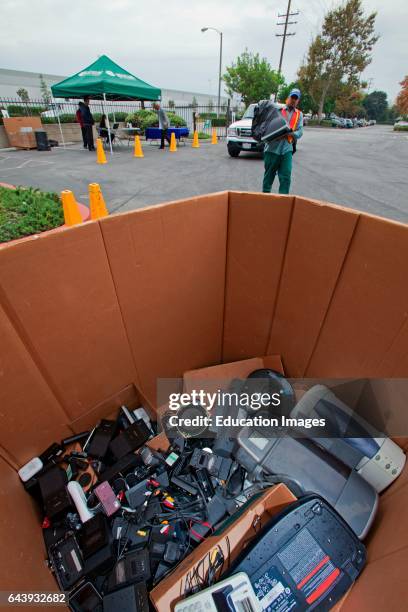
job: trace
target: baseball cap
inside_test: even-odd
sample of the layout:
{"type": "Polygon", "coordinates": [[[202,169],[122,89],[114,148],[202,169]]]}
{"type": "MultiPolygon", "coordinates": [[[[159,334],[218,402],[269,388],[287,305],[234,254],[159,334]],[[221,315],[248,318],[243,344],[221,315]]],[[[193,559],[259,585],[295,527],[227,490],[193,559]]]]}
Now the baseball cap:
{"type": "Polygon", "coordinates": [[[300,99],[301,95],[301,93],[299,89],[295,88],[293,89],[292,89],[289,95],[289,97],[296,96],[300,99]]]}

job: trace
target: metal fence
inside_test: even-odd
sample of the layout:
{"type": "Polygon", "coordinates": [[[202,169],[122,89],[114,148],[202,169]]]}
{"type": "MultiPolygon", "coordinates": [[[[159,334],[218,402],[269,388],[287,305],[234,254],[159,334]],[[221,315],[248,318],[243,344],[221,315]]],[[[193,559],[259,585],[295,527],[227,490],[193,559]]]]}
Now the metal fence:
{"type": "MultiPolygon", "coordinates": [[[[0,110],[5,111],[10,117],[23,116],[40,116],[43,124],[52,123],[57,123],[59,118],[61,123],[69,123],[77,121],[75,115],[78,109],[78,101],[74,100],[45,102],[41,99],[24,101],[20,99],[0,98],[0,110]]],[[[166,112],[173,113],[182,119],[187,127],[191,130],[196,129],[200,132],[209,135],[215,126],[218,136],[222,137],[226,135],[227,128],[235,117],[235,113],[231,111],[230,105],[226,104],[219,107],[211,104],[206,106],[187,105],[183,106],[175,105],[170,107],[163,105],[166,112]]],[[[106,101],[90,100],[90,108],[96,122],[99,122],[103,113],[108,114],[110,122],[124,122],[131,121],[130,115],[143,109],[152,110],[152,102],[126,101],[106,101]]],[[[2,118],[0,113],[0,123],[2,118]]]]}

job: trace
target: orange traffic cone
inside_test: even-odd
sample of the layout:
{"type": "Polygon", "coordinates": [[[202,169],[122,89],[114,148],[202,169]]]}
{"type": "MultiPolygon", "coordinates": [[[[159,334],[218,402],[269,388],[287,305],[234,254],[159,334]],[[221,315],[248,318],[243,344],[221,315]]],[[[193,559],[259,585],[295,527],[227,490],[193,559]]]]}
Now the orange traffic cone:
{"type": "Polygon", "coordinates": [[[134,148],[134,157],[141,158],[145,157],[144,156],[140,139],[139,135],[135,135],[134,148]]]}
{"type": "Polygon", "coordinates": [[[194,131],[192,147],[195,148],[199,148],[200,146],[199,141],[198,134],[197,130],[194,131]]]}
{"type": "Polygon", "coordinates": [[[77,203],[74,195],[72,191],[68,190],[63,190],[61,193],[61,199],[62,201],[65,225],[70,226],[82,223],[82,217],[77,203]]]}
{"type": "Polygon", "coordinates": [[[177,152],[177,147],[175,133],[173,132],[171,132],[170,142],[170,146],[169,151],[172,152],[177,152]]]}
{"type": "Polygon", "coordinates": [[[102,140],[98,137],[96,141],[97,145],[97,163],[100,164],[106,164],[107,162],[105,153],[103,147],[102,140]]]}
{"type": "Polygon", "coordinates": [[[105,217],[109,215],[99,183],[90,183],[89,186],[90,213],[91,220],[93,220],[105,217]]]}
{"type": "Polygon", "coordinates": [[[217,134],[215,126],[213,129],[212,127],[212,135],[211,144],[218,144],[218,141],[217,134]]]}

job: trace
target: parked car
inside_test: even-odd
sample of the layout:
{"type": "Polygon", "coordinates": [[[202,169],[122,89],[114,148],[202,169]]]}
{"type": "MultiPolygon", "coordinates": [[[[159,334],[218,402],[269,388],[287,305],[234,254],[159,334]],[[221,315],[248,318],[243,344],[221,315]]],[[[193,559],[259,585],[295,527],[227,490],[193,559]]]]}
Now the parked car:
{"type": "MultiPolygon", "coordinates": [[[[250,104],[244,113],[243,118],[231,124],[227,130],[227,148],[228,152],[231,157],[238,157],[241,151],[258,152],[263,152],[264,148],[264,144],[259,142],[252,138],[251,131],[252,121],[256,104],[250,104]]],[[[278,108],[282,108],[286,105],[277,103],[278,108]]]]}
{"type": "Polygon", "coordinates": [[[345,121],[345,127],[348,128],[354,128],[354,124],[352,120],[348,118],[346,118],[345,121]]]}
{"type": "Polygon", "coordinates": [[[345,119],[341,117],[334,116],[331,120],[332,122],[332,126],[335,127],[341,128],[345,128],[347,127],[346,123],[346,119],[345,119]]]}

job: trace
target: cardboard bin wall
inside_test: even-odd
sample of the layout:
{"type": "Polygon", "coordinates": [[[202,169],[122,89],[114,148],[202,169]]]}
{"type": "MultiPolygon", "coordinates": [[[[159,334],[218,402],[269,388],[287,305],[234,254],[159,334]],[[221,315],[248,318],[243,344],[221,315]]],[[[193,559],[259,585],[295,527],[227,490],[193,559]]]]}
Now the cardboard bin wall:
{"type": "MultiPolygon", "coordinates": [[[[0,247],[0,489],[2,509],[0,527],[2,553],[0,590],[46,590],[55,588],[45,564],[40,528],[30,500],[20,483],[15,470],[54,441],[90,425],[124,402],[137,405],[140,388],[147,405],[155,406],[156,377],[181,377],[185,371],[260,355],[280,354],[287,375],[318,377],[405,377],[408,371],[408,284],[405,279],[408,256],[408,226],[328,204],[296,197],[226,192],[134,211],[0,247]]],[[[408,552],[408,480],[405,472],[385,494],[383,507],[369,540],[369,564],[343,605],[344,610],[375,610],[400,607],[408,598],[408,586],[402,574],[408,552]],[[395,512],[400,529],[392,529],[395,512]]]]}

